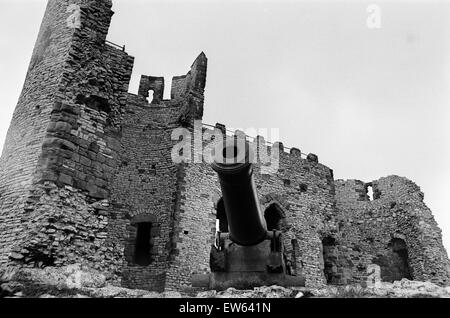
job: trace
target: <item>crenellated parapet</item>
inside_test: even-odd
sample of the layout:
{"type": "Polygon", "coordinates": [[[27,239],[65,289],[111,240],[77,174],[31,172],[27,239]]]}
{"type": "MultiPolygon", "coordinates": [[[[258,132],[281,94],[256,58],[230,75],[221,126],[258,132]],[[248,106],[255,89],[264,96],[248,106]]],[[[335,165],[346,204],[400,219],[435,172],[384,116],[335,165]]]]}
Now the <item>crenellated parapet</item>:
{"type": "Polygon", "coordinates": [[[139,87],[138,95],[147,101],[153,107],[161,108],[168,107],[179,107],[179,115],[177,119],[181,127],[194,127],[194,120],[201,120],[203,116],[204,93],[206,82],[207,60],[206,55],[202,52],[195,60],[187,74],[173,77],[171,91],[171,98],[167,100],[163,100],[165,85],[163,77],[159,77],[142,75],[139,87]],[[151,100],[148,100],[150,95],[153,95],[151,100]]]}

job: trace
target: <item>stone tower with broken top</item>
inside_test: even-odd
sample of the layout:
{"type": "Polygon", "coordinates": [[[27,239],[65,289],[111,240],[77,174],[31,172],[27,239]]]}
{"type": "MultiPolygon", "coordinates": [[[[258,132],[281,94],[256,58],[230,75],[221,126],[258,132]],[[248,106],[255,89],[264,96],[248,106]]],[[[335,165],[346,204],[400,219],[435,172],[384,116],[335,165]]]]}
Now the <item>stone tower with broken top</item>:
{"type": "MultiPolygon", "coordinates": [[[[171,153],[176,141],[172,140],[172,131],[179,126],[193,130],[195,120],[202,120],[207,66],[207,57],[202,52],[195,60],[187,74],[172,78],[171,100],[163,100],[164,78],[142,75],[138,95],[127,92],[134,61],[123,48],[105,41],[113,13],[111,0],[49,0],[20,98],[16,107],[0,161],[0,266],[45,267],[80,263],[108,273],[112,282],[128,287],[162,291],[189,287],[192,274],[209,272],[209,252],[216,230],[216,219],[223,215],[220,189],[216,175],[206,163],[173,163],[171,153]]],[[[367,265],[378,264],[381,268],[382,279],[389,281],[405,278],[434,281],[439,284],[449,284],[449,260],[442,244],[441,231],[423,200],[423,194],[417,185],[403,177],[390,176],[368,183],[356,180],[334,180],[333,171],[319,162],[317,155],[304,156],[296,147],[287,152],[282,143],[275,143],[281,149],[280,167],[275,174],[262,174],[260,165],[255,165],[255,183],[269,227],[283,231],[294,271],[305,274],[307,286],[363,282],[367,276],[367,265]],[[373,200],[367,194],[368,186],[374,188],[373,200]]],[[[222,124],[215,129],[224,130],[222,124]]]]}

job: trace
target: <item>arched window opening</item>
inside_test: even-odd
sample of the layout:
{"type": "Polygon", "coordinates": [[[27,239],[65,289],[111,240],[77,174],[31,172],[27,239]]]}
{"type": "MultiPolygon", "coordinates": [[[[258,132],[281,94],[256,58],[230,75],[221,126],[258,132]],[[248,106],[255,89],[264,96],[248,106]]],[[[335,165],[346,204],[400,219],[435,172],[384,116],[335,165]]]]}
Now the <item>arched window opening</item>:
{"type": "Polygon", "coordinates": [[[373,201],[374,197],[374,193],[373,188],[370,184],[368,187],[367,185],[367,194],[369,201],[373,201]]]}
{"type": "Polygon", "coordinates": [[[163,98],[164,100],[168,100],[172,99],[172,93],[173,77],[171,76],[165,76],[164,78],[165,84],[163,94],[163,98]]]}
{"type": "Polygon", "coordinates": [[[154,90],[149,90],[148,93],[148,97],[146,97],[147,102],[150,104],[153,102],[154,98],[154,90]]]}
{"type": "Polygon", "coordinates": [[[278,204],[274,203],[273,203],[266,209],[264,215],[266,222],[268,231],[278,230],[282,230],[282,228],[283,222],[285,218],[285,214],[278,204]]]}

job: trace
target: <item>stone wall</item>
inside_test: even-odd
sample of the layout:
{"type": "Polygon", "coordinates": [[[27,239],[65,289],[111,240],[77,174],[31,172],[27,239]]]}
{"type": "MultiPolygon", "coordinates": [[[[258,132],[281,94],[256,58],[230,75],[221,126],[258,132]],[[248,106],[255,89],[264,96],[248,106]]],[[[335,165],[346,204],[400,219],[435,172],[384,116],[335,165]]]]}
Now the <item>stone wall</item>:
{"type": "Polygon", "coordinates": [[[173,95],[171,100],[163,100],[164,81],[161,77],[142,76],[138,95],[129,94],[128,101],[122,124],[120,163],[111,187],[112,213],[116,216],[110,223],[110,240],[125,245],[125,259],[121,275],[125,286],[159,290],[163,290],[166,283],[166,273],[177,252],[174,240],[180,208],[179,197],[183,180],[179,177],[183,167],[174,163],[171,156],[172,149],[177,141],[172,139],[172,131],[182,125],[192,127],[196,113],[203,109],[203,94],[206,77],[206,57],[200,53],[188,74],[182,77],[183,81],[178,80],[177,94],[173,95]],[[158,228],[152,240],[152,262],[147,266],[137,265],[134,259],[133,237],[135,229],[130,222],[137,217],[150,217],[158,228]],[[147,100],[149,90],[153,90],[153,100],[147,100]],[[200,64],[202,73],[198,70],[200,64]],[[195,101],[191,96],[197,96],[195,101]]]}
{"type": "Polygon", "coordinates": [[[8,131],[0,162],[0,264],[4,264],[7,260],[11,245],[16,240],[17,234],[22,231],[20,221],[26,195],[31,187],[33,175],[41,152],[42,144],[50,118],[54,103],[54,98],[62,79],[63,69],[66,64],[66,57],[69,51],[72,37],[75,29],[67,27],[66,20],[70,15],[67,11],[68,1],[55,1],[49,1],[32,56],[25,82],[8,131]]]}
{"type": "Polygon", "coordinates": [[[442,244],[441,232],[429,209],[423,201],[423,194],[418,186],[406,178],[395,176],[389,176],[367,184],[357,180],[336,180],[336,196],[338,212],[339,232],[337,236],[337,242],[341,247],[341,254],[349,260],[347,264],[351,271],[351,280],[360,281],[366,273],[366,266],[371,263],[377,263],[382,266],[383,260],[392,260],[393,245],[397,239],[405,242],[408,260],[409,272],[413,279],[430,281],[440,284],[445,284],[449,282],[449,263],[446,252],[442,244]],[[369,185],[373,187],[373,199],[371,200],[367,194],[369,185]]]}
{"type": "Polygon", "coordinates": [[[162,290],[165,282],[165,273],[170,254],[170,234],[172,230],[177,168],[172,162],[170,154],[172,146],[171,135],[172,129],[176,127],[180,107],[173,105],[149,105],[143,96],[130,95],[128,104],[123,123],[120,163],[112,184],[112,212],[115,216],[110,225],[110,241],[122,242],[127,239],[130,234],[131,220],[137,216],[153,216],[160,229],[158,234],[154,241],[154,250],[152,263],[145,267],[134,264],[133,259],[133,250],[129,251],[122,270],[124,286],[132,286],[162,290]]]}
{"type": "MultiPolygon", "coordinates": [[[[285,218],[283,222],[284,244],[298,273],[304,273],[308,287],[324,285],[325,281],[321,259],[321,239],[330,233],[336,232],[335,216],[334,183],[332,170],[318,162],[317,156],[310,154],[307,159],[301,158],[299,150],[295,149],[290,153],[284,152],[282,146],[279,142],[275,147],[281,147],[279,170],[272,173],[261,173],[262,164],[256,164],[254,168],[255,182],[263,211],[275,204],[283,211],[285,218]]],[[[176,238],[176,246],[177,256],[169,271],[166,289],[175,289],[190,286],[190,278],[193,273],[203,273],[209,271],[209,252],[214,241],[214,235],[216,231],[216,208],[221,196],[217,175],[206,162],[202,163],[191,163],[183,165],[182,172],[183,183],[176,238]]],[[[257,151],[258,155],[270,155],[272,149],[267,147],[262,151],[257,151]]],[[[214,147],[215,141],[208,140],[202,146],[207,149],[214,147]]],[[[193,158],[202,158],[202,154],[192,146],[193,158]]],[[[214,135],[215,131],[203,131],[208,135],[214,135]]]]}

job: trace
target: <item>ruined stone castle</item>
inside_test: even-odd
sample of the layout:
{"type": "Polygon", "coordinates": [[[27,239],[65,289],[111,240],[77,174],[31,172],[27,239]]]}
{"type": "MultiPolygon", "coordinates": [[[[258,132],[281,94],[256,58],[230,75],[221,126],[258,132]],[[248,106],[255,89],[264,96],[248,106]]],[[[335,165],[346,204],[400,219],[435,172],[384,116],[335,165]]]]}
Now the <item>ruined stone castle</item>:
{"type": "MultiPolygon", "coordinates": [[[[173,163],[170,153],[176,143],[171,137],[173,129],[181,127],[193,130],[194,120],[202,120],[207,67],[207,57],[201,52],[186,75],[173,78],[170,100],[163,100],[164,78],[142,75],[138,94],[128,93],[134,59],[122,48],[105,40],[113,13],[111,0],[49,0],[20,98],[16,107],[0,161],[0,266],[45,267],[79,263],[106,272],[111,280],[126,287],[154,290],[175,290],[190,286],[192,274],[209,272],[209,253],[224,208],[217,176],[207,163],[173,163]]],[[[279,170],[272,174],[260,174],[260,165],[255,165],[255,180],[260,201],[269,229],[281,229],[294,273],[303,273],[307,286],[359,283],[366,280],[370,264],[380,265],[382,280],[389,281],[405,278],[445,284],[450,282],[449,261],[442,243],[441,232],[417,185],[404,177],[390,176],[367,183],[356,180],[334,180],[332,169],[320,163],[316,154],[303,155],[299,149],[293,148],[288,152],[279,141],[272,146],[281,150],[279,170]],[[373,199],[368,196],[368,187],[373,188],[373,199]]],[[[216,129],[225,130],[219,123],[216,129]]]]}

